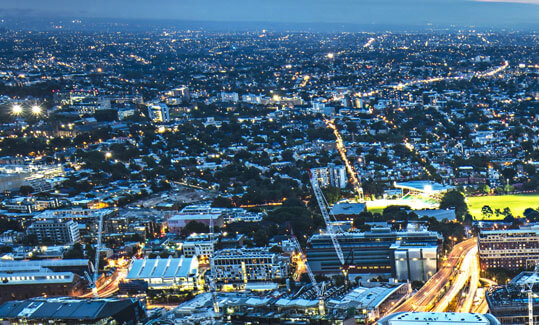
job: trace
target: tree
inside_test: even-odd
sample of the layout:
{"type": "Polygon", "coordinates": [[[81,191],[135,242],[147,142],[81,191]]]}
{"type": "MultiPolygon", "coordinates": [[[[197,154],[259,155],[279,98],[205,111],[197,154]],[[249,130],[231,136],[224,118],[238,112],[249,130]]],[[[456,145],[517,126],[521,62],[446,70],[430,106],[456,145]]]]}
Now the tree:
{"type": "Polygon", "coordinates": [[[468,207],[465,201],[465,197],[463,193],[459,191],[455,190],[451,190],[446,192],[443,197],[440,203],[440,208],[442,209],[455,208],[455,213],[457,220],[461,221],[463,217],[468,211],[468,207]]]}
{"type": "Polygon", "coordinates": [[[269,251],[276,254],[281,254],[283,251],[281,247],[277,245],[275,245],[271,247],[269,251]]]}
{"type": "Polygon", "coordinates": [[[493,212],[492,208],[488,205],[486,205],[482,207],[481,212],[483,216],[485,219],[489,219],[492,218],[493,212]]]}
{"type": "Polygon", "coordinates": [[[209,232],[209,227],[205,224],[198,222],[194,221],[190,221],[181,231],[181,235],[186,237],[193,233],[205,233],[209,232]]]}
{"type": "Polygon", "coordinates": [[[535,210],[531,208],[527,208],[523,213],[524,217],[526,217],[527,218],[529,222],[536,222],[538,219],[539,221],[539,210],[535,210]]]}
{"type": "Polygon", "coordinates": [[[233,202],[230,198],[226,198],[221,196],[217,196],[213,201],[211,205],[213,207],[214,207],[233,208],[234,206],[233,202]]]}
{"type": "Polygon", "coordinates": [[[264,228],[259,228],[255,233],[253,237],[253,239],[257,246],[267,246],[269,242],[269,236],[267,232],[264,228]]]}
{"type": "Polygon", "coordinates": [[[84,254],[82,245],[79,243],[75,243],[70,250],[66,251],[64,254],[63,258],[66,259],[82,259],[84,258],[84,254]]]}
{"type": "Polygon", "coordinates": [[[26,196],[34,192],[34,188],[32,186],[24,185],[20,187],[19,192],[21,195],[26,196]]]}
{"type": "Polygon", "coordinates": [[[503,169],[501,172],[504,178],[507,179],[511,180],[515,177],[517,173],[516,172],[513,168],[508,167],[508,168],[503,169]]]}

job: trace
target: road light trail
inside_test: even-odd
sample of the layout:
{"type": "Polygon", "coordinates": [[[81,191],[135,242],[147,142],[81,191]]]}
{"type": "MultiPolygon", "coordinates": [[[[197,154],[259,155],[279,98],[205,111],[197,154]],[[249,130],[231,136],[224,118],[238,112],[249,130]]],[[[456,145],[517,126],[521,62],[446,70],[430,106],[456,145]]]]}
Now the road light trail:
{"type": "Polygon", "coordinates": [[[448,291],[436,305],[433,309],[434,312],[442,312],[446,311],[448,307],[451,302],[464,287],[466,283],[471,276],[474,270],[473,262],[477,253],[477,247],[472,247],[466,254],[459,269],[459,272],[456,276],[453,282],[448,291]]]}
{"type": "Polygon", "coordinates": [[[336,138],[336,147],[340,154],[341,158],[344,163],[346,168],[349,175],[349,179],[361,201],[363,200],[363,191],[361,187],[361,184],[357,175],[355,169],[348,159],[346,153],[346,149],[344,143],[340,134],[333,120],[324,119],[326,125],[333,130],[334,135],[336,138]]]}
{"type": "Polygon", "coordinates": [[[477,290],[479,282],[479,265],[477,255],[477,249],[475,249],[475,253],[472,260],[470,279],[469,289],[466,297],[462,307],[458,312],[471,312],[473,302],[476,294],[477,294],[477,290]]]}
{"type": "Polygon", "coordinates": [[[438,272],[433,275],[418,292],[402,304],[391,310],[387,314],[396,312],[417,311],[428,311],[436,301],[440,293],[449,281],[454,271],[463,259],[462,257],[469,253],[469,251],[476,247],[476,239],[469,239],[458,244],[454,247],[438,272]]]}

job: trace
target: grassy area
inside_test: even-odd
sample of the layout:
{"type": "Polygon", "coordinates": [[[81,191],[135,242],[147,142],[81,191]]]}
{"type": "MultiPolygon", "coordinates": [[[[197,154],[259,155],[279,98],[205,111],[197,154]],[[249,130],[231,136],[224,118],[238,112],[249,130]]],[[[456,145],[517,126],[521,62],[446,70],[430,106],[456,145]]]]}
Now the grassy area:
{"type": "Polygon", "coordinates": [[[522,195],[509,195],[489,196],[467,197],[467,201],[470,214],[478,219],[482,218],[481,208],[486,205],[490,206],[492,210],[499,209],[503,211],[504,208],[509,207],[514,216],[518,216],[522,217],[523,213],[526,208],[533,208],[535,209],[539,207],[539,194],[524,194],[522,195]]]}

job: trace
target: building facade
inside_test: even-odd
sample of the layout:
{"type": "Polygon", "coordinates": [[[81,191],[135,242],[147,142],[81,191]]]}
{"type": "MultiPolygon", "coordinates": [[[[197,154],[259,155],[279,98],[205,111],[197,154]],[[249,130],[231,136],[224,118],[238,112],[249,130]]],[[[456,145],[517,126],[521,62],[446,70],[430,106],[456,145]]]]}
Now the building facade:
{"type": "Polygon", "coordinates": [[[326,187],[331,186],[339,188],[343,188],[347,186],[347,181],[346,166],[330,164],[326,167],[316,168],[311,169],[311,172],[315,177],[318,181],[319,187],[326,187]]]}
{"type": "Polygon", "coordinates": [[[148,113],[149,117],[153,122],[158,123],[162,123],[169,122],[170,120],[169,109],[167,105],[163,103],[159,103],[157,104],[153,104],[148,106],[148,113]]]}
{"type": "MultiPolygon", "coordinates": [[[[392,231],[388,228],[375,228],[368,232],[347,232],[337,233],[337,238],[340,244],[350,274],[362,275],[377,274],[392,277],[398,276],[400,280],[415,279],[423,281],[425,275],[429,276],[436,273],[438,261],[438,248],[442,241],[441,235],[423,228],[409,229],[405,231],[392,231]],[[415,260],[419,255],[421,259],[415,260]]],[[[313,272],[320,274],[335,274],[340,273],[341,265],[330,237],[327,233],[313,235],[308,241],[306,252],[308,262],[313,272]]]]}
{"type": "Polygon", "coordinates": [[[539,227],[535,226],[528,229],[494,230],[492,231],[481,231],[478,236],[478,247],[480,266],[482,271],[491,268],[504,268],[510,270],[521,270],[531,268],[535,266],[539,260],[539,227]]]}
{"type": "Polygon", "coordinates": [[[285,278],[288,276],[288,271],[289,258],[270,252],[265,248],[245,248],[241,249],[224,249],[215,252],[213,257],[214,277],[217,281],[221,281],[226,283],[231,282],[268,281],[285,278]]]}
{"type": "Polygon", "coordinates": [[[198,259],[195,257],[183,257],[175,258],[138,259],[133,261],[129,268],[126,281],[145,281],[150,289],[176,289],[189,291],[197,288],[198,282],[198,259]]]}
{"type": "Polygon", "coordinates": [[[79,242],[81,238],[77,223],[71,220],[49,219],[50,220],[37,221],[30,225],[27,230],[27,233],[36,236],[39,242],[49,242],[61,244],[70,244],[79,242]]]}

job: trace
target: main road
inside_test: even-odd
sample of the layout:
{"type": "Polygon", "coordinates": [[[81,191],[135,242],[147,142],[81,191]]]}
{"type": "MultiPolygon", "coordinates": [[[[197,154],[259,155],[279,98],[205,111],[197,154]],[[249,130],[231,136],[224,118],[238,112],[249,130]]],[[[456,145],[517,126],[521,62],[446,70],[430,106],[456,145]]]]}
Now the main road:
{"type": "MultiPolygon", "coordinates": [[[[437,273],[432,276],[425,284],[422,288],[417,291],[414,295],[403,303],[387,313],[413,311],[428,311],[434,307],[443,288],[448,284],[456,269],[459,268],[458,272],[462,271],[464,257],[468,255],[472,249],[476,247],[476,240],[475,239],[469,239],[454,246],[452,250],[437,273]]],[[[465,268],[469,268],[469,265],[464,265],[465,268]]]]}
{"type": "Polygon", "coordinates": [[[442,298],[436,303],[432,311],[437,312],[445,312],[451,302],[462,290],[468,281],[470,279],[470,287],[473,291],[473,295],[468,295],[465,300],[462,309],[469,311],[471,307],[479,279],[479,275],[476,271],[478,266],[474,263],[477,259],[477,247],[475,246],[465,254],[458,272],[455,276],[449,288],[442,298]],[[475,281],[475,284],[471,283],[475,281]]]}

